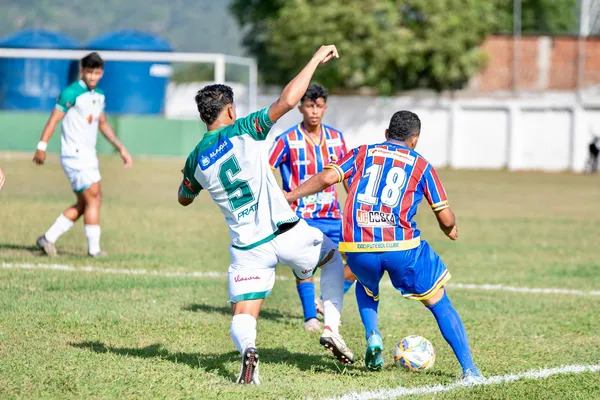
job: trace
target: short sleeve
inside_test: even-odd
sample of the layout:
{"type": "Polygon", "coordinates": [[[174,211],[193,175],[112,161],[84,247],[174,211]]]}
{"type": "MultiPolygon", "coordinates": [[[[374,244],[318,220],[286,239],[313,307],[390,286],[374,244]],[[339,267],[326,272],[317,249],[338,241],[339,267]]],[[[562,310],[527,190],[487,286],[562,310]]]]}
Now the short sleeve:
{"type": "Polygon", "coordinates": [[[269,153],[269,163],[273,169],[277,168],[283,163],[287,161],[289,149],[288,143],[286,139],[286,135],[280,135],[275,141],[272,146],[269,153]]]}
{"type": "Polygon", "coordinates": [[[429,165],[422,177],[421,181],[424,195],[425,196],[433,211],[437,212],[449,207],[447,195],[443,186],[433,166],[429,165]]]}
{"type": "Polygon", "coordinates": [[[328,169],[332,169],[338,173],[338,182],[341,182],[349,178],[354,174],[355,168],[355,157],[358,149],[353,149],[349,152],[346,155],[336,163],[329,164],[323,168],[328,169]]]}
{"type": "Polygon", "coordinates": [[[69,87],[62,91],[56,102],[55,108],[61,111],[66,113],[70,108],[74,106],[77,98],[77,93],[69,87]]]}
{"type": "Polygon", "coordinates": [[[239,130],[240,134],[247,134],[256,140],[262,141],[266,139],[270,130],[274,124],[271,120],[268,113],[270,106],[259,111],[253,113],[243,118],[238,119],[235,124],[239,130]]]}
{"type": "Polygon", "coordinates": [[[198,165],[196,151],[193,151],[188,157],[185,164],[183,171],[183,183],[181,189],[181,193],[184,197],[189,198],[195,198],[199,194],[202,189],[202,187],[195,177],[195,172],[198,165]]]}
{"type": "Polygon", "coordinates": [[[348,152],[346,143],[344,137],[340,131],[340,139],[341,143],[340,150],[339,159],[343,158],[348,152]]]}

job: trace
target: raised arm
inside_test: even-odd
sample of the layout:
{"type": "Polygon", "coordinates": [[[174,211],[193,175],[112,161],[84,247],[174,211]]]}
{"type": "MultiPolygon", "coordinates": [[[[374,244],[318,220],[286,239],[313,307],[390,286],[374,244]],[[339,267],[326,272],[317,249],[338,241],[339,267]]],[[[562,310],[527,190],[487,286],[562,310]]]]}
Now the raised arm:
{"type": "Polygon", "coordinates": [[[273,123],[280,119],[285,114],[295,107],[301,99],[308,87],[315,71],[320,64],[324,64],[333,58],[340,58],[335,45],[326,45],[321,47],[313,56],[304,68],[293,80],[289,82],[283,90],[278,100],[273,103],[269,110],[269,118],[273,123]]]}
{"type": "Polygon", "coordinates": [[[332,169],[328,168],[312,177],[297,188],[289,193],[285,193],[286,200],[291,204],[300,198],[320,192],[329,187],[339,182],[339,173],[332,169]]]}
{"type": "Polygon", "coordinates": [[[65,112],[55,108],[52,112],[42,132],[41,138],[36,151],[33,158],[33,162],[40,165],[44,163],[46,158],[46,154],[47,144],[52,136],[59,122],[64,118],[65,112]]]}
{"type": "Polygon", "coordinates": [[[99,120],[99,129],[106,138],[115,148],[120,154],[122,158],[125,168],[128,168],[132,166],[132,159],[130,155],[123,144],[118,140],[114,131],[108,121],[105,113],[102,113],[99,120]]]}

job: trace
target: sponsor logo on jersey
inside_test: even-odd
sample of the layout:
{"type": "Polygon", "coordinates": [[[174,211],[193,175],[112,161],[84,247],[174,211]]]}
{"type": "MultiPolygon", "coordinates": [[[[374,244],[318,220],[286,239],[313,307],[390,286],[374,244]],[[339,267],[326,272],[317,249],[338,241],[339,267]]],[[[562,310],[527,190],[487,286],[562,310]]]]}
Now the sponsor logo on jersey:
{"type": "Polygon", "coordinates": [[[257,211],[258,207],[258,202],[243,210],[238,213],[238,220],[253,213],[257,211]]]}
{"type": "Polygon", "coordinates": [[[415,157],[411,156],[411,155],[396,151],[391,151],[386,149],[380,148],[373,148],[368,150],[368,156],[375,157],[380,157],[391,158],[402,162],[408,165],[414,165],[415,161],[415,157]]]}
{"type": "Polygon", "coordinates": [[[363,249],[367,250],[372,249],[395,249],[401,247],[402,244],[403,246],[403,241],[391,241],[387,242],[383,242],[363,243],[357,243],[356,246],[357,249],[363,249]]]}
{"type": "Polygon", "coordinates": [[[258,276],[251,276],[243,277],[239,275],[236,275],[234,279],[235,282],[239,282],[255,280],[259,280],[262,279],[258,276]]]}
{"type": "Polygon", "coordinates": [[[342,144],[341,140],[339,138],[335,138],[333,139],[327,139],[326,141],[327,147],[334,147],[341,146],[342,144]]]}
{"type": "Polygon", "coordinates": [[[309,160],[298,160],[294,161],[293,165],[298,166],[307,166],[311,164],[311,161],[309,160]]]}
{"type": "Polygon", "coordinates": [[[338,161],[338,159],[337,155],[333,154],[332,153],[329,157],[329,161],[330,163],[334,163],[338,161]]]}
{"type": "Polygon", "coordinates": [[[202,155],[200,159],[200,165],[205,167],[209,165],[210,163],[210,158],[206,156],[202,155]]]}
{"type": "Polygon", "coordinates": [[[210,148],[198,156],[198,163],[203,171],[210,167],[212,165],[218,160],[231,150],[233,149],[233,145],[229,139],[225,138],[224,140],[216,143],[210,148]]]}
{"type": "Polygon", "coordinates": [[[334,202],[334,192],[332,191],[330,192],[322,192],[304,197],[302,200],[305,205],[318,204],[330,204],[334,202]]]}
{"type": "Polygon", "coordinates": [[[289,140],[289,147],[292,148],[297,148],[295,149],[303,148],[305,147],[305,143],[304,140],[289,140]]]}
{"type": "Polygon", "coordinates": [[[186,177],[184,181],[184,185],[192,192],[190,193],[195,193],[195,192],[191,184],[191,183],[190,179],[186,177]]]}
{"type": "Polygon", "coordinates": [[[392,227],[396,225],[396,220],[395,215],[391,213],[387,213],[379,211],[373,211],[357,210],[357,223],[359,226],[370,227],[392,227]]]}
{"type": "Polygon", "coordinates": [[[93,121],[93,117],[92,115],[88,115],[86,119],[88,122],[89,123],[91,124],[93,121]]]}

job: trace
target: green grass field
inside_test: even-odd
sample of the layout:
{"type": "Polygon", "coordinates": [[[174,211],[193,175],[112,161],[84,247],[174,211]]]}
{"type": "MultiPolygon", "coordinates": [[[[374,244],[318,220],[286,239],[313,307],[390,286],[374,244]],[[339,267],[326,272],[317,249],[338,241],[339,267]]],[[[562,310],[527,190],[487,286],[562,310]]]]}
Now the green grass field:
{"type": "MultiPolygon", "coordinates": [[[[201,278],[22,268],[24,264],[57,264],[65,266],[169,272],[226,272],[229,262],[227,229],[222,216],[205,194],[187,209],[177,205],[176,194],[183,160],[137,159],[132,170],[123,170],[117,157],[101,158],[103,179],[102,246],[111,256],[97,261],[86,257],[87,248],[81,221],[58,241],[59,258],[45,259],[33,244],[74,197],[54,155],[44,167],[36,167],[27,159],[0,159],[8,180],[0,195],[0,398],[275,398],[319,398],[401,386],[411,388],[456,382],[461,370],[448,345],[444,342],[430,313],[420,303],[405,300],[387,284],[383,285],[380,315],[387,364],[381,373],[370,373],[363,368],[364,336],[353,293],[346,296],[342,332],[359,360],[345,369],[318,345],[318,335],[304,332],[301,306],[292,280],[279,280],[263,310],[258,327],[262,386],[243,387],[233,384],[240,359],[230,339],[226,281],[222,276],[201,278]],[[393,347],[398,340],[413,333],[431,339],[438,357],[434,368],[425,374],[408,373],[393,366],[393,347]]],[[[440,170],[440,174],[458,218],[460,241],[449,242],[440,231],[426,205],[417,219],[425,237],[444,259],[453,276],[451,283],[582,290],[583,294],[530,293],[449,287],[449,295],[465,323],[476,363],[487,377],[514,374],[534,369],[600,364],[600,264],[598,260],[600,177],[564,174],[488,172],[440,170]]],[[[600,399],[600,372],[586,372],[427,394],[424,398],[489,399],[600,399]]],[[[291,279],[292,273],[282,266],[277,274],[291,279]]]]}

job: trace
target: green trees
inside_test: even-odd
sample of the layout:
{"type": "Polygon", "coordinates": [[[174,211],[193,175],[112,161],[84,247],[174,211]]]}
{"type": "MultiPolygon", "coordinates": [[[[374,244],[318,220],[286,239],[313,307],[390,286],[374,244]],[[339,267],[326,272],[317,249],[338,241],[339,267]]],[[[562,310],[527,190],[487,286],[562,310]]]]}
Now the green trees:
{"type": "Polygon", "coordinates": [[[391,93],[397,90],[425,87],[441,90],[460,86],[474,73],[484,66],[485,60],[478,46],[494,28],[495,2],[488,0],[406,0],[402,1],[384,0],[331,0],[324,2],[317,0],[257,1],[233,0],[231,9],[240,24],[248,29],[245,38],[247,49],[257,58],[262,75],[266,82],[279,83],[290,78],[297,72],[298,60],[306,60],[319,45],[333,43],[337,45],[342,57],[332,65],[318,71],[316,80],[331,87],[354,89],[365,86],[375,87],[379,93],[391,93]]]}
{"type": "MultiPolygon", "coordinates": [[[[458,88],[485,65],[485,57],[478,47],[487,35],[496,32],[513,32],[513,0],[327,0],[233,0],[230,9],[245,29],[244,44],[249,53],[257,58],[262,77],[268,83],[281,83],[291,78],[297,71],[299,62],[303,63],[320,44],[333,43],[337,44],[342,58],[331,65],[318,71],[315,79],[327,86],[344,89],[355,89],[365,86],[375,87],[382,94],[422,87],[440,90],[458,88]]],[[[522,0],[522,21],[523,33],[565,34],[577,29],[577,0],[522,0]]]]}

